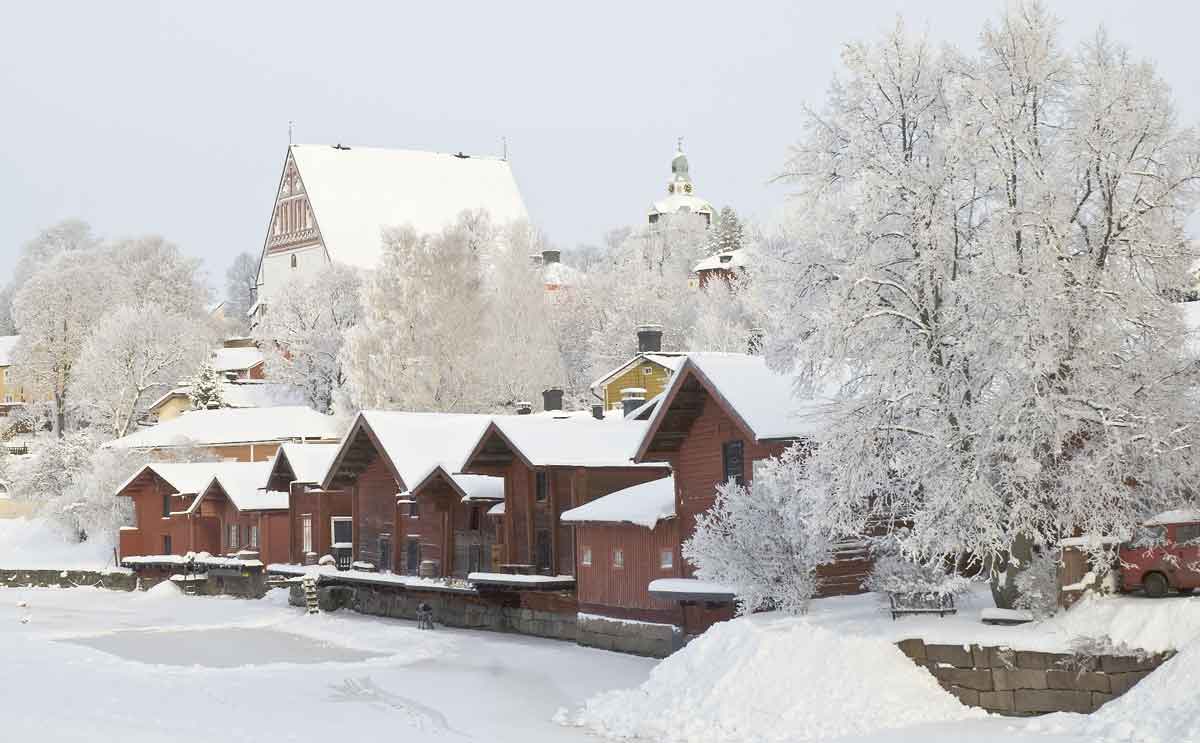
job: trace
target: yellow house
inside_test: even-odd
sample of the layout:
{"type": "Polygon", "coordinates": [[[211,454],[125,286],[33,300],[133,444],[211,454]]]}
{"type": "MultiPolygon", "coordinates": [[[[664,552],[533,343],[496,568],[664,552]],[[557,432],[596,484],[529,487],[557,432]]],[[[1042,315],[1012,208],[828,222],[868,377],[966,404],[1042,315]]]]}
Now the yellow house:
{"type": "Polygon", "coordinates": [[[644,399],[651,400],[666,389],[673,374],[683,362],[685,356],[680,353],[658,353],[639,353],[628,362],[592,383],[592,392],[600,398],[606,410],[622,409],[622,390],[632,388],[645,390],[644,399]]]}
{"type": "Polygon", "coordinates": [[[20,338],[19,334],[18,335],[0,336],[0,410],[7,411],[13,406],[28,402],[24,388],[19,385],[12,385],[9,381],[12,353],[20,338]]]}

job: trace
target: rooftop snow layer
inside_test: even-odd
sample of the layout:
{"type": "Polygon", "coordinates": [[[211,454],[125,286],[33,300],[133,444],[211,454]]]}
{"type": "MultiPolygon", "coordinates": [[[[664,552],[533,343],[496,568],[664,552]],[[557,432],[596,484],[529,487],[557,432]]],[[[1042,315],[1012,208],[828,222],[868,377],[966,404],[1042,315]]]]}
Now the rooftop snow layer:
{"type": "MultiPolygon", "coordinates": [[[[288,496],[287,492],[267,491],[265,489],[272,462],[223,462],[212,465],[212,476],[204,491],[214,484],[218,484],[239,511],[287,509],[288,505],[288,496]]],[[[193,501],[188,510],[194,512],[204,496],[193,501]]]]}
{"type": "Polygon", "coordinates": [[[335,439],[340,431],[335,419],[303,406],[280,406],[265,408],[225,409],[187,411],[173,419],[106,443],[105,447],[128,448],[148,448],[193,445],[214,445],[253,442],[268,442],[304,439],[335,439]]]}
{"type": "MultiPolygon", "coordinates": [[[[794,380],[790,375],[780,374],[768,368],[763,357],[744,354],[715,353],[689,353],[684,368],[690,365],[723,397],[759,440],[802,437],[811,434],[819,427],[836,390],[832,388],[819,397],[802,400],[794,395],[794,380]]],[[[677,372],[666,392],[667,398],[687,375],[677,372]]],[[[669,406],[660,405],[651,418],[652,426],[664,416],[669,406]]]]}
{"type": "Polygon", "coordinates": [[[248,370],[264,361],[264,355],[259,349],[252,347],[242,347],[226,348],[222,347],[213,351],[212,358],[212,365],[215,371],[219,373],[248,370]]]}
{"type": "Polygon", "coordinates": [[[533,466],[611,467],[664,466],[660,463],[637,465],[631,461],[648,427],[648,421],[626,420],[620,417],[608,417],[599,421],[585,411],[574,413],[555,412],[526,415],[497,416],[493,421],[501,432],[533,466]]]}
{"type": "Polygon", "coordinates": [[[0,336],[0,367],[6,367],[11,365],[13,351],[20,339],[21,335],[9,335],[5,336],[0,336]]]}
{"type": "Polygon", "coordinates": [[[194,463],[150,463],[145,465],[118,487],[115,492],[119,493],[123,490],[143,473],[149,471],[153,472],[166,482],[180,494],[198,494],[208,485],[214,474],[214,469],[222,464],[221,462],[198,462],[194,463]]]}
{"type": "Polygon", "coordinates": [[[381,228],[408,225],[423,233],[436,232],[454,221],[463,210],[485,209],[497,224],[529,218],[508,161],[484,157],[461,158],[451,154],[354,146],[345,150],[326,145],[292,145],[291,150],[330,259],[363,268],[374,268],[381,253],[381,228]]]}
{"type": "Polygon", "coordinates": [[[471,474],[456,473],[451,476],[454,481],[464,492],[463,502],[475,501],[479,500],[484,501],[504,500],[504,478],[500,477],[471,474]]]}
{"type": "Polygon", "coordinates": [[[746,255],[744,249],[735,249],[718,253],[701,260],[693,269],[694,273],[707,270],[740,268],[746,265],[746,255]]]}
{"type": "MultiPolygon", "coordinates": [[[[303,405],[306,397],[301,389],[291,385],[277,383],[243,380],[236,382],[222,382],[220,386],[222,399],[226,407],[239,408],[290,406],[303,405]]],[[[182,386],[173,389],[148,406],[151,411],[173,397],[187,397],[190,393],[190,386],[182,386]]]]}
{"type": "Polygon", "coordinates": [[[560,517],[561,521],[571,523],[593,522],[598,523],[630,523],[650,529],[655,528],[659,521],[675,517],[675,485],[673,475],[636,485],[617,491],[565,512],[560,517]]]}
{"type": "Polygon", "coordinates": [[[452,474],[460,470],[491,419],[487,415],[380,411],[363,411],[359,415],[369,425],[395,467],[405,488],[417,487],[438,465],[452,474]]]}
{"type": "Polygon", "coordinates": [[[285,456],[292,470],[294,477],[293,481],[303,483],[322,483],[327,470],[338,450],[338,444],[296,443],[283,443],[272,460],[272,471],[281,455],[285,456]]]}
{"type": "Polygon", "coordinates": [[[1158,514],[1145,522],[1143,526],[1161,526],[1172,524],[1200,522],[1200,510],[1196,509],[1185,508],[1168,511],[1158,514]]]}

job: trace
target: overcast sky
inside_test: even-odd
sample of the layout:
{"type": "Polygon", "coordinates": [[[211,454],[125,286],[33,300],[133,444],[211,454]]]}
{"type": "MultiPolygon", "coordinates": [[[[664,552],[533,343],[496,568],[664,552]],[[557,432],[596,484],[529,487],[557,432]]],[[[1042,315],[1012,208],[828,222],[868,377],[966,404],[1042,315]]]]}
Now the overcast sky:
{"type": "MultiPolygon", "coordinates": [[[[676,138],[683,136],[698,194],[763,221],[781,208],[787,188],[770,182],[799,131],[803,104],[820,105],[845,41],[873,39],[902,12],[909,23],[939,41],[972,48],[982,21],[998,12],[999,3],[950,0],[801,2],[409,3],[290,2],[118,3],[28,2],[7,6],[0,52],[0,251],[5,281],[19,246],[47,225],[70,216],[87,219],[103,237],[159,233],[203,259],[216,287],[233,255],[261,248],[286,145],[288,120],[295,120],[296,141],[499,154],[503,136],[530,215],[562,247],[599,240],[610,227],[639,222],[650,202],[663,194],[676,138]]],[[[1157,62],[1187,120],[1200,116],[1196,34],[1200,5],[1168,1],[1050,0],[1070,44],[1105,23],[1114,36],[1157,62]]]]}

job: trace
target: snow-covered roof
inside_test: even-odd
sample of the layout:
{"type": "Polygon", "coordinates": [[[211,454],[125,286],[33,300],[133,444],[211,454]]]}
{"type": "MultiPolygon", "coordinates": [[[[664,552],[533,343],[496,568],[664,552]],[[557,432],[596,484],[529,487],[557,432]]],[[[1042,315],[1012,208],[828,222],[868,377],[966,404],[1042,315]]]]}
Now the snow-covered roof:
{"type": "Polygon", "coordinates": [[[648,590],[652,595],[657,594],[669,597],[687,598],[704,597],[716,599],[723,598],[733,598],[737,593],[735,588],[729,585],[692,578],[666,578],[651,581],[648,585],[648,590]]]}
{"type": "Polygon", "coordinates": [[[213,351],[212,358],[212,365],[215,371],[219,373],[239,371],[244,371],[264,362],[264,355],[258,348],[250,347],[235,347],[231,348],[223,347],[213,351]]]}
{"type": "Polygon", "coordinates": [[[294,476],[293,482],[308,483],[322,483],[329,466],[338,450],[338,445],[333,443],[283,443],[272,459],[272,471],[281,456],[286,457],[294,476]]]}
{"type": "Polygon", "coordinates": [[[1163,526],[1171,524],[1189,523],[1200,522],[1200,509],[1185,508],[1172,510],[1161,513],[1144,522],[1144,526],[1163,526]]]}
{"type": "Polygon", "coordinates": [[[682,211],[687,211],[695,213],[714,213],[715,211],[711,203],[693,194],[680,191],[654,202],[649,213],[654,214],[672,214],[682,211]]]}
{"type": "Polygon", "coordinates": [[[701,260],[693,269],[694,273],[707,270],[740,268],[746,265],[746,254],[744,249],[735,249],[718,253],[701,260]]]}
{"type": "Polygon", "coordinates": [[[503,516],[505,512],[505,503],[501,502],[490,508],[487,513],[488,516],[503,516]]]}
{"type": "MultiPolygon", "coordinates": [[[[302,390],[292,385],[252,380],[243,380],[236,382],[221,382],[221,397],[227,407],[240,408],[289,406],[304,405],[305,396],[302,390]]],[[[170,399],[180,397],[188,397],[190,393],[190,386],[181,386],[173,389],[156,400],[149,407],[149,411],[154,411],[170,399]]]]}
{"type": "Polygon", "coordinates": [[[450,475],[454,481],[465,494],[462,499],[463,502],[504,500],[504,477],[458,473],[450,475]]]}
{"type": "Polygon", "coordinates": [[[212,465],[212,475],[205,487],[204,493],[191,504],[188,511],[194,512],[214,484],[219,485],[239,511],[266,510],[280,510],[288,508],[288,493],[284,492],[264,490],[271,468],[271,461],[262,462],[223,462],[212,465]]]}
{"type": "MultiPolygon", "coordinates": [[[[686,370],[690,368],[706,380],[759,440],[803,437],[814,432],[822,422],[835,390],[828,390],[815,397],[802,400],[795,397],[793,377],[770,370],[762,357],[743,354],[710,352],[706,353],[688,353],[686,362],[673,377],[665,393],[667,401],[688,376],[686,370]]],[[[660,404],[650,419],[650,431],[655,430],[670,408],[670,404],[660,404]]]]}
{"type": "MultiPolygon", "coordinates": [[[[458,473],[491,419],[487,415],[382,411],[362,411],[358,416],[369,426],[395,468],[405,487],[416,487],[439,465],[448,473],[458,473]]],[[[351,426],[351,433],[344,437],[341,446],[345,447],[356,426],[351,426]]]]}
{"type": "Polygon", "coordinates": [[[11,365],[13,351],[20,339],[21,335],[9,335],[5,336],[0,336],[0,367],[6,367],[11,365]]]}
{"type": "Polygon", "coordinates": [[[667,477],[636,485],[617,491],[565,512],[560,517],[561,521],[571,523],[630,523],[650,529],[655,528],[659,521],[676,517],[674,476],[667,477]]]}
{"type": "Polygon", "coordinates": [[[500,432],[532,466],[609,467],[619,466],[636,467],[632,459],[648,427],[648,422],[612,417],[596,420],[588,411],[567,414],[555,412],[524,415],[497,416],[493,421],[500,432]]]}
{"type": "Polygon", "coordinates": [[[230,408],[188,411],[173,419],[106,443],[104,447],[127,448],[149,448],[194,445],[214,445],[255,442],[269,442],[308,439],[335,439],[340,431],[335,419],[304,406],[280,406],[265,408],[230,408]]]}
{"type": "Polygon", "coordinates": [[[601,387],[612,379],[624,373],[631,368],[647,361],[657,364],[673,371],[677,370],[685,360],[686,354],[674,352],[645,352],[638,354],[620,366],[606,373],[591,384],[592,389],[597,389],[601,387]]]}
{"type": "Polygon", "coordinates": [[[381,252],[381,228],[409,224],[420,232],[435,232],[454,221],[463,210],[485,209],[495,221],[503,223],[529,217],[507,160],[473,156],[463,158],[452,154],[355,146],[342,150],[326,144],[293,145],[290,149],[330,259],[363,268],[374,268],[381,252]]]}
{"type": "Polygon", "coordinates": [[[149,463],[141,468],[117,488],[115,492],[120,493],[145,472],[153,472],[166,482],[179,494],[197,494],[203,490],[211,480],[214,474],[215,468],[219,466],[221,462],[200,462],[198,463],[149,463]]]}

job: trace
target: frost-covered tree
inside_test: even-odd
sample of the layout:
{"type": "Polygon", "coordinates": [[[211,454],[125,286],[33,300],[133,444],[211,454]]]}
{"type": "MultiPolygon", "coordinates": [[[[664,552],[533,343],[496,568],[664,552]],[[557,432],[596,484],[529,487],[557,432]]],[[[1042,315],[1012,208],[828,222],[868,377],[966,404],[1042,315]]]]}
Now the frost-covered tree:
{"type": "Polygon", "coordinates": [[[900,546],[914,560],[964,554],[983,562],[993,577],[996,602],[1009,607],[1015,597],[1014,573],[1029,562],[1035,549],[1075,532],[1122,535],[1149,510],[1188,498],[1200,469],[1192,433],[1198,417],[1194,358],[1187,358],[1180,317],[1161,294],[1194,259],[1183,225],[1194,205],[1200,153],[1195,133],[1177,123],[1169,91],[1153,70],[1100,32],[1071,55],[1060,50],[1055,23],[1040,4],[1022,4],[985,28],[976,55],[938,49],[898,27],[878,43],[848,45],[824,111],[811,113],[784,176],[795,187],[796,239],[767,254],[756,280],[770,311],[767,349],[779,369],[799,367],[799,391],[840,384],[840,402],[814,438],[815,452],[798,473],[797,488],[835,534],[861,533],[871,523],[912,523],[900,546]]]}
{"type": "Polygon", "coordinates": [[[832,545],[815,513],[808,509],[815,501],[796,498],[806,452],[794,446],[777,459],[764,460],[756,466],[752,485],[748,488],[733,481],[718,486],[714,506],[698,517],[693,535],[683,546],[683,556],[696,566],[696,577],[730,586],[736,590],[739,613],[744,614],[763,608],[774,608],[790,613],[803,613],[819,585],[817,567],[832,560],[832,545]]]}
{"type": "Polygon", "coordinates": [[[253,304],[257,281],[258,260],[253,254],[244,251],[235,257],[225,274],[225,316],[231,328],[243,333],[249,324],[248,311],[253,304]]]}
{"type": "Polygon", "coordinates": [[[192,409],[201,410],[222,408],[225,404],[221,386],[223,381],[213,366],[210,358],[204,358],[198,370],[189,385],[189,396],[192,409]]]}
{"type": "Polygon", "coordinates": [[[91,330],[81,350],[70,389],[83,417],[98,431],[110,437],[120,437],[130,433],[151,403],[193,371],[207,356],[213,339],[205,325],[197,323],[195,317],[172,313],[157,305],[119,306],[99,319],[91,330]]]}
{"type": "Polygon", "coordinates": [[[759,312],[754,308],[752,293],[748,279],[744,276],[736,276],[727,281],[721,280],[711,281],[695,292],[696,316],[685,348],[690,351],[709,351],[739,353],[757,353],[761,323],[759,312]]]}
{"type": "Polygon", "coordinates": [[[273,295],[270,309],[253,334],[266,355],[266,375],[274,381],[292,385],[304,391],[309,405],[322,412],[330,412],[336,394],[346,382],[340,355],[348,331],[357,324],[360,313],[360,293],[362,282],[359,272],[350,267],[336,263],[309,277],[297,277],[286,283],[273,295]]]}
{"type": "Polygon", "coordinates": [[[746,243],[746,233],[744,224],[734,209],[729,206],[725,206],[720,211],[713,225],[708,231],[707,250],[708,254],[714,254],[744,248],[746,243]]]}
{"type": "Polygon", "coordinates": [[[352,405],[362,408],[451,411],[473,410],[478,403],[476,396],[488,367],[476,354],[483,340],[480,333],[486,306],[481,275],[483,259],[494,237],[491,226],[474,214],[467,214],[437,235],[420,235],[409,226],[385,229],[380,264],[364,284],[362,295],[362,319],[347,335],[342,357],[352,405]]]}
{"type": "Polygon", "coordinates": [[[46,436],[39,438],[30,455],[22,458],[21,462],[10,464],[8,472],[10,478],[9,491],[14,500],[32,504],[37,512],[57,516],[61,513],[59,498],[66,492],[75,476],[85,468],[96,446],[96,441],[89,431],[67,433],[60,437],[46,436]]]}

